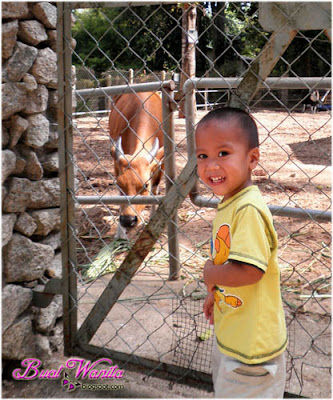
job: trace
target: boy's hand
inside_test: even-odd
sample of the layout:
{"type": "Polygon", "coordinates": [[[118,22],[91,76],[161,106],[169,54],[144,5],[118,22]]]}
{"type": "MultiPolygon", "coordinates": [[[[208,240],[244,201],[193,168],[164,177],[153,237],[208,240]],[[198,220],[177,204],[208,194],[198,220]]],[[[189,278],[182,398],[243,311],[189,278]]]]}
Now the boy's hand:
{"type": "Polygon", "coordinates": [[[204,302],[203,311],[207,320],[209,320],[210,325],[214,324],[214,292],[209,292],[204,302]]]}

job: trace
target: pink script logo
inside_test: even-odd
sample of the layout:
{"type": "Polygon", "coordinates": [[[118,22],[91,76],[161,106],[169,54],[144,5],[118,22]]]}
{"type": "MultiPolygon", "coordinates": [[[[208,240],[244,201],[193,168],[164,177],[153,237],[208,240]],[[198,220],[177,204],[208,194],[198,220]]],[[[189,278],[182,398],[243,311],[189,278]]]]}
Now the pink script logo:
{"type": "MultiPolygon", "coordinates": [[[[14,370],[12,374],[14,379],[19,380],[48,379],[52,380],[61,378],[61,374],[65,368],[75,371],[75,379],[107,379],[122,378],[124,374],[124,370],[118,369],[118,365],[112,365],[113,363],[111,359],[105,358],[100,359],[94,362],[88,361],[82,359],[70,358],[65,364],[60,366],[57,370],[53,369],[40,369],[42,362],[38,359],[32,358],[28,358],[22,361],[21,365],[25,369],[19,368],[14,370]],[[95,369],[99,364],[100,368],[102,364],[108,364],[107,368],[95,369]]],[[[68,376],[65,371],[65,380],[68,376]]],[[[65,383],[71,383],[70,381],[65,383]]]]}

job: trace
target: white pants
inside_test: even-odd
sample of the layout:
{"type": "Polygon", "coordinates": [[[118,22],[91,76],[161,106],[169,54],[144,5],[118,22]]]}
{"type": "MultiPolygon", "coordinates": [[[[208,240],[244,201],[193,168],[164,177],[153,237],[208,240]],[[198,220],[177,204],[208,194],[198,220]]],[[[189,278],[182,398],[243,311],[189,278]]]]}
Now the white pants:
{"type": "Polygon", "coordinates": [[[216,338],[214,338],[212,353],[212,367],[214,390],[216,398],[283,398],[285,385],[286,375],[285,355],[284,353],[277,357],[264,363],[251,365],[243,363],[235,359],[222,354],[217,347],[216,338]]]}

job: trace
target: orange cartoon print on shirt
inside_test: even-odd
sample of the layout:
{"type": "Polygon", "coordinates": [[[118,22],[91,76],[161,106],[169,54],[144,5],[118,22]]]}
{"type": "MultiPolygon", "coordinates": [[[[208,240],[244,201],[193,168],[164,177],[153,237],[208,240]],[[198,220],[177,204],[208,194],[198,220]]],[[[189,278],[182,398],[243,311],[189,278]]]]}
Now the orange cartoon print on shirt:
{"type": "MultiPolygon", "coordinates": [[[[215,255],[213,261],[215,265],[222,265],[228,260],[231,242],[230,226],[227,224],[222,224],[218,230],[216,236],[215,241],[211,243],[215,250],[215,255]]],[[[220,289],[217,285],[214,292],[214,296],[215,302],[219,310],[222,311],[221,306],[221,301],[233,308],[237,308],[243,306],[243,301],[238,297],[234,295],[230,294],[225,294],[224,289],[220,289]]]]}
{"type": "Polygon", "coordinates": [[[216,265],[220,265],[226,262],[228,258],[229,255],[231,239],[230,234],[230,227],[228,224],[225,224],[221,225],[217,232],[214,245],[215,250],[215,254],[216,254],[213,260],[214,264],[216,265]]]}
{"type": "Polygon", "coordinates": [[[216,288],[214,292],[214,296],[215,302],[219,310],[222,311],[221,307],[220,306],[220,302],[224,301],[223,302],[233,308],[237,308],[242,306],[243,302],[240,298],[234,295],[228,295],[224,293],[224,289],[220,289],[220,288],[216,286],[216,288]]]}

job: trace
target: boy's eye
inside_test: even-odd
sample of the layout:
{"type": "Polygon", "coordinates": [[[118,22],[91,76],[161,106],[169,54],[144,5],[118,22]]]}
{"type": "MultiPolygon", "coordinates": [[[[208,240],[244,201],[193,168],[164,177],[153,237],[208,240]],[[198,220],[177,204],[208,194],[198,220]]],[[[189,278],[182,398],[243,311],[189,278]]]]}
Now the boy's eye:
{"type": "Polygon", "coordinates": [[[220,151],[218,155],[220,157],[224,157],[228,155],[229,153],[225,151],[220,151]]]}
{"type": "Polygon", "coordinates": [[[205,154],[198,154],[197,157],[199,159],[203,159],[207,158],[207,155],[205,154]]]}

